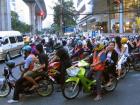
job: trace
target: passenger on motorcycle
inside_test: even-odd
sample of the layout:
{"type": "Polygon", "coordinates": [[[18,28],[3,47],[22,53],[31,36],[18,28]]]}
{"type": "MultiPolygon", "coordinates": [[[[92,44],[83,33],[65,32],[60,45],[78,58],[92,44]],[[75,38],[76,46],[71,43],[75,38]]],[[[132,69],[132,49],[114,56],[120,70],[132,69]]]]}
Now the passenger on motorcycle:
{"type": "Polygon", "coordinates": [[[23,88],[22,84],[26,79],[30,81],[31,82],[36,85],[37,84],[32,82],[33,79],[31,78],[27,78],[29,77],[25,75],[28,71],[29,71],[33,70],[34,66],[35,57],[32,53],[31,55],[31,47],[28,45],[26,45],[23,49],[25,57],[25,61],[17,65],[21,65],[24,64],[24,70],[22,70],[23,72],[20,79],[17,80],[15,84],[15,88],[14,92],[13,99],[9,100],[8,103],[12,103],[20,101],[19,100],[19,94],[22,92],[23,88]],[[23,77],[24,74],[25,76],[23,77]]]}
{"type": "Polygon", "coordinates": [[[118,72],[118,78],[119,80],[121,75],[122,65],[125,61],[126,63],[127,58],[129,55],[129,51],[127,43],[128,42],[128,38],[124,37],[121,39],[122,47],[121,51],[118,61],[116,70],[117,68],[118,72]]]}
{"type": "Polygon", "coordinates": [[[101,44],[97,45],[97,47],[95,49],[93,57],[93,63],[91,65],[91,69],[95,71],[95,78],[97,83],[96,87],[97,85],[97,95],[94,100],[97,101],[101,99],[102,98],[101,93],[101,85],[102,81],[101,80],[102,74],[105,69],[105,62],[106,58],[105,47],[103,44],[101,44]]]}
{"type": "Polygon", "coordinates": [[[117,77],[116,72],[116,66],[118,59],[118,54],[115,50],[114,47],[115,49],[115,42],[111,41],[109,44],[109,45],[106,50],[107,50],[106,53],[107,58],[106,59],[106,69],[104,73],[105,79],[105,81],[109,81],[106,86],[109,86],[111,83],[111,79],[109,77],[112,75],[116,77],[117,77]]]}

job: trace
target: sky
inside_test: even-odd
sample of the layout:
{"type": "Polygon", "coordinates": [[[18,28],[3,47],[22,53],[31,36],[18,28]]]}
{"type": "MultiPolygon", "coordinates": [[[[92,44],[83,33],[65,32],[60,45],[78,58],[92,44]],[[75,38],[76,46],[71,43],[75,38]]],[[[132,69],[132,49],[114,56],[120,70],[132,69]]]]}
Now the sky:
{"type": "Polygon", "coordinates": [[[43,22],[43,28],[48,27],[53,23],[53,15],[49,15],[49,14],[53,14],[53,6],[55,6],[55,2],[57,2],[57,0],[44,0],[46,5],[47,13],[48,14],[46,18],[43,22]]]}

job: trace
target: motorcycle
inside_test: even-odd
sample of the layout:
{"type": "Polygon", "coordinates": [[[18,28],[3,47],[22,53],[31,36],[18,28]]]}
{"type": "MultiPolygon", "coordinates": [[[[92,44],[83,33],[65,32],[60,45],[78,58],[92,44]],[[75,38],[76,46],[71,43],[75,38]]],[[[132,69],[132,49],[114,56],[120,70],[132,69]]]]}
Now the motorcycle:
{"type": "MultiPolygon", "coordinates": [[[[35,81],[38,83],[39,87],[33,90],[30,90],[32,86],[32,84],[25,80],[21,85],[23,85],[24,88],[23,89],[21,93],[26,95],[27,94],[31,93],[30,94],[36,93],[41,96],[46,97],[44,96],[48,96],[52,94],[54,89],[53,84],[51,78],[50,79],[47,72],[45,72],[43,73],[39,76],[35,78],[35,81]]],[[[4,67],[4,75],[3,73],[4,78],[2,80],[1,78],[0,91],[0,97],[4,97],[8,96],[11,92],[11,90],[15,88],[15,86],[16,78],[13,76],[12,71],[13,68],[16,67],[15,63],[13,61],[9,61],[6,63],[7,67],[4,67]]]]}
{"type": "Polygon", "coordinates": [[[55,61],[57,62],[50,63],[48,67],[48,75],[54,83],[58,83],[58,79],[57,81],[58,76],[60,76],[60,71],[59,73],[60,67],[61,65],[59,61],[55,61]]]}
{"type": "Polygon", "coordinates": [[[140,71],[140,53],[133,53],[133,57],[134,61],[133,59],[134,69],[136,71],[140,71]]]}
{"type": "MultiPolygon", "coordinates": [[[[89,67],[89,63],[85,62],[87,61],[82,60],[78,62],[76,62],[78,63],[74,65],[66,70],[68,75],[69,76],[65,82],[65,83],[62,90],[63,96],[67,99],[72,99],[76,98],[81,90],[83,89],[84,92],[89,92],[87,93],[95,92],[96,90],[96,81],[93,77],[93,79],[89,79],[86,75],[86,68],[89,67]]],[[[116,77],[112,76],[111,79],[111,84],[107,86],[105,85],[109,82],[107,81],[104,82],[102,79],[102,88],[108,92],[114,91],[117,85],[117,81],[116,77]]]]}

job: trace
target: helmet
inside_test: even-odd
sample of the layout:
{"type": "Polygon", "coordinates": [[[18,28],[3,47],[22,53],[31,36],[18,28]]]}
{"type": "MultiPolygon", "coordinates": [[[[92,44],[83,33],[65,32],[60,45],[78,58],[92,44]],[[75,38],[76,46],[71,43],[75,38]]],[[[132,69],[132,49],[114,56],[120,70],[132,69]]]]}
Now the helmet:
{"type": "Polygon", "coordinates": [[[27,45],[23,47],[22,50],[26,52],[31,52],[32,50],[31,46],[27,45]]]}
{"type": "Polygon", "coordinates": [[[77,43],[78,46],[82,46],[83,45],[81,40],[78,40],[77,43]]]}
{"type": "Polygon", "coordinates": [[[57,43],[54,47],[55,50],[57,50],[62,47],[61,43],[57,43]]]}
{"type": "Polygon", "coordinates": [[[106,46],[104,44],[98,44],[95,49],[97,51],[103,50],[102,49],[106,46]]]}
{"type": "Polygon", "coordinates": [[[128,39],[129,38],[124,37],[121,39],[121,43],[124,43],[122,44],[127,43],[128,39]]]}

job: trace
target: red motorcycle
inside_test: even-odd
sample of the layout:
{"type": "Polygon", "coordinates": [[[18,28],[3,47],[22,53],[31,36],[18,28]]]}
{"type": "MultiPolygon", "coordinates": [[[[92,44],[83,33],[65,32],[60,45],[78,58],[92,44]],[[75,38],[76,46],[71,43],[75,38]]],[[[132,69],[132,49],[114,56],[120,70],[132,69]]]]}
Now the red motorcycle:
{"type": "Polygon", "coordinates": [[[52,82],[58,83],[57,78],[59,75],[60,77],[60,70],[59,72],[61,64],[59,61],[55,61],[57,62],[50,63],[48,67],[48,73],[49,77],[54,81],[52,82]]]}

